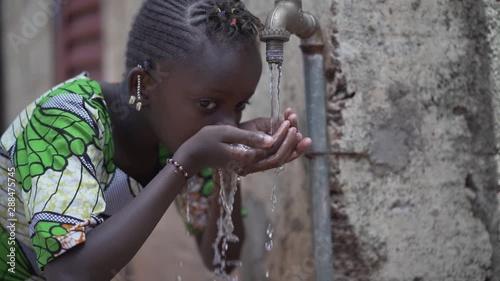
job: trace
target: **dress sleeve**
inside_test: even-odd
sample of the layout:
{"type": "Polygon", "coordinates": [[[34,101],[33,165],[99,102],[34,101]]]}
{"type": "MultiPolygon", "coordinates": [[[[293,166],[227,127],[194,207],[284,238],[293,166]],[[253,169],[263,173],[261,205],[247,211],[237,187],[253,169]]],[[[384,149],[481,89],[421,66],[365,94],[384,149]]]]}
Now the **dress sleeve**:
{"type": "Polygon", "coordinates": [[[105,210],[105,202],[101,187],[105,185],[107,178],[104,148],[106,133],[99,119],[102,115],[97,108],[92,106],[92,101],[84,99],[81,95],[68,93],[55,96],[36,108],[24,130],[16,142],[14,161],[20,183],[31,238],[37,257],[38,266],[42,269],[48,262],[61,255],[71,248],[85,241],[87,232],[103,221],[99,214],[105,210]]]}

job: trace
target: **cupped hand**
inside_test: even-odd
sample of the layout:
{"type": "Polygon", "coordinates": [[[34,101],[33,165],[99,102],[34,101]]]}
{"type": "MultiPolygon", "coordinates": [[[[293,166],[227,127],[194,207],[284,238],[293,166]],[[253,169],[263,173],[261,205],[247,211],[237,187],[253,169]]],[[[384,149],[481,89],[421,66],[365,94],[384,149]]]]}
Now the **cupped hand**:
{"type": "Polygon", "coordinates": [[[240,124],[240,128],[254,132],[260,132],[270,134],[271,130],[271,127],[274,127],[273,131],[277,132],[273,135],[273,145],[266,149],[266,158],[259,161],[253,168],[257,171],[265,170],[277,167],[294,160],[300,156],[305,152],[312,142],[310,138],[304,138],[302,134],[299,132],[297,124],[298,116],[289,108],[287,108],[284,113],[284,118],[279,121],[281,123],[271,124],[271,118],[258,118],[240,124]],[[276,125],[279,125],[278,129],[276,125]]]}
{"type": "Polygon", "coordinates": [[[304,138],[297,128],[297,116],[291,109],[287,109],[284,114],[284,119],[280,120],[279,127],[275,129],[274,135],[270,136],[271,118],[259,118],[241,124],[239,128],[226,125],[213,125],[204,127],[181,145],[175,154],[174,159],[183,165],[190,175],[197,173],[202,167],[209,167],[217,169],[233,170],[240,175],[245,175],[278,167],[297,158],[305,152],[311,143],[311,138],[304,138]]]}
{"type": "Polygon", "coordinates": [[[280,118],[279,122],[271,122],[271,118],[258,118],[247,121],[240,124],[239,128],[250,131],[257,132],[261,132],[266,134],[271,135],[271,127],[273,127],[273,132],[276,132],[279,127],[283,121],[287,120],[290,122],[290,126],[293,127],[298,128],[297,124],[298,120],[297,114],[293,112],[292,108],[287,108],[284,113],[284,118],[280,118]]]}
{"type": "Polygon", "coordinates": [[[190,176],[196,173],[205,167],[210,167],[216,169],[220,169],[233,170],[241,174],[253,169],[249,168],[260,160],[265,159],[267,154],[266,149],[272,147],[274,140],[272,137],[260,132],[254,132],[227,125],[213,125],[209,126],[205,126],[180,146],[173,157],[176,161],[180,163],[190,176]]]}

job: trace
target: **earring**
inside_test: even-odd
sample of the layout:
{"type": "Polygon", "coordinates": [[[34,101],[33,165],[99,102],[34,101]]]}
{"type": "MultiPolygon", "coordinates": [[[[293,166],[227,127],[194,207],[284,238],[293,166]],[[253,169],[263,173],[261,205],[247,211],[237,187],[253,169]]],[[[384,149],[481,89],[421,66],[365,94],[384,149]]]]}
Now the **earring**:
{"type": "MultiPolygon", "coordinates": [[[[137,96],[136,111],[140,112],[142,105],[141,88],[141,79],[140,75],[137,75],[137,96]]],[[[135,98],[134,96],[134,100],[135,102],[135,98]]]]}
{"type": "Polygon", "coordinates": [[[131,105],[135,103],[136,99],[135,95],[131,95],[129,99],[128,104],[131,105]]]}

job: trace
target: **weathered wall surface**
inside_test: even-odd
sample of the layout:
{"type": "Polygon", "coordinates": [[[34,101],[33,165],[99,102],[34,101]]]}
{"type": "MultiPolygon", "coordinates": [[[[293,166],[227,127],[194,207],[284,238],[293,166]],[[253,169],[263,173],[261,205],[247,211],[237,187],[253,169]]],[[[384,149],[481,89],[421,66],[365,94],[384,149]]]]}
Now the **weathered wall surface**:
{"type": "Polygon", "coordinates": [[[333,1],[331,9],[335,23],[332,38],[336,47],[336,61],[330,65],[331,80],[329,103],[333,171],[334,241],[336,280],[416,281],[421,280],[500,280],[499,251],[497,147],[498,139],[498,110],[499,82],[499,16],[500,4],[496,1],[432,1],[382,0],[378,1],[333,1]]]}
{"type": "Polygon", "coordinates": [[[3,31],[3,50],[1,64],[4,86],[3,103],[2,107],[5,124],[0,124],[2,129],[14,119],[20,111],[37,97],[49,89],[54,82],[53,67],[54,63],[53,36],[53,23],[55,12],[48,7],[48,1],[2,1],[1,27],[3,31]]]}

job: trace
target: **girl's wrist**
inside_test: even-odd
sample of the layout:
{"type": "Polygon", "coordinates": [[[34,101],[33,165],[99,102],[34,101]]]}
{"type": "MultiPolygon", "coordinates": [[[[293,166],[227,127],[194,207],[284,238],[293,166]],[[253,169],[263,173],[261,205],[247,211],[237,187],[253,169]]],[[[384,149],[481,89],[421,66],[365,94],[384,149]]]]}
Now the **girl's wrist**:
{"type": "Polygon", "coordinates": [[[173,155],[172,159],[178,163],[182,168],[182,170],[186,172],[187,173],[189,178],[193,176],[198,173],[201,169],[201,167],[196,167],[198,166],[196,162],[189,154],[180,149],[173,155]]]}

